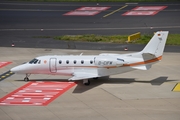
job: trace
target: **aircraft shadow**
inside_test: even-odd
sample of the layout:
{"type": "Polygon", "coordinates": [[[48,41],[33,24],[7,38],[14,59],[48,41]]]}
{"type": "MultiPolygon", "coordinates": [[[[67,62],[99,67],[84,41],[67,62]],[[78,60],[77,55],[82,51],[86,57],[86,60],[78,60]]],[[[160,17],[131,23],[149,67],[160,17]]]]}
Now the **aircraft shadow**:
{"type": "MultiPolygon", "coordinates": [[[[114,78],[104,77],[96,79],[90,79],[91,84],[89,86],[85,86],[81,80],[80,81],[76,81],[77,85],[74,90],[73,93],[82,93],[87,91],[95,87],[99,86],[103,84],[124,84],[139,83],[145,83],[153,85],[157,85],[159,86],[165,82],[177,81],[175,80],[166,80],[169,78],[165,76],[160,76],[162,77],[159,77],[149,81],[145,81],[141,80],[142,81],[135,80],[135,78],[114,78]]],[[[67,80],[63,79],[34,79],[29,81],[52,81],[67,82],[67,80]]],[[[14,80],[17,81],[25,81],[23,80],[14,80]]]]}
{"type": "Polygon", "coordinates": [[[145,83],[153,85],[157,85],[159,86],[165,82],[177,81],[175,80],[168,80],[167,81],[168,77],[162,76],[163,77],[159,77],[149,81],[139,81],[134,79],[136,78],[106,78],[102,79],[102,78],[95,80],[94,79],[90,79],[91,83],[89,86],[87,86],[83,85],[82,81],[78,81],[77,85],[78,84],[74,90],[73,93],[82,93],[91,89],[100,85],[105,84],[124,84],[139,83],[145,83]]]}

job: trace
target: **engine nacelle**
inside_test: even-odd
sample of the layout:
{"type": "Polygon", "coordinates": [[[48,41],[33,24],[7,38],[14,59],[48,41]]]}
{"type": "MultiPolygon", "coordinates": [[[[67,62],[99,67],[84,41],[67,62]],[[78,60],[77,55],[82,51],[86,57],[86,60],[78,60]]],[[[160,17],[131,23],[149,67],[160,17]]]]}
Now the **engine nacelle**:
{"type": "Polygon", "coordinates": [[[125,63],[123,59],[116,58],[111,56],[99,56],[95,58],[95,65],[97,65],[99,67],[106,67],[117,66],[121,66],[125,63]]]}

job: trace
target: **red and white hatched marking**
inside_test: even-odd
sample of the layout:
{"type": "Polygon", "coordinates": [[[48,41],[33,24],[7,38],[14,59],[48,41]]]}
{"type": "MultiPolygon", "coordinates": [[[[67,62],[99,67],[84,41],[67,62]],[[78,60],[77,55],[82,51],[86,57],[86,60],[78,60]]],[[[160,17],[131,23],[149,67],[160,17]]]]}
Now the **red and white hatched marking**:
{"type": "Polygon", "coordinates": [[[0,62],[0,68],[1,68],[7,65],[13,63],[11,62],[0,62]]]}
{"type": "Polygon", "coordinates": [[[129,16],[127,15],[132,16],[134,15],[136,16],[140,15],[138,16],[143,15],[154,15],[158,13],[158,11],[131,11],[127,12],[121,15],[124,15],[129,16]]]}
{"type": "Polygon", "coordinates": [[[75,10],[84,11],[103,11],[109,9],[111,7],[81,7],[75,10]]]}
{"type": "Polygon", "coordinates": [[[137,10],[135,11],[140,10],[145,11],[146,10],[155,11],[159,11],[164,9],[168,6],[139,6],[131,10],[137,10]]]}
{"type": "Polygon", "coordinates": [[[64,15],[68,15],[73,16],[71,15],[78,16],[76,15],[81,16],[91,16],[95,15],[99,13],[99,11],[71,11],[69,12],[64,14],[64,15]]]}
{"type": "Polygon", "coordinates": [[[40,105],[40,106],[49,104],[52,101],[59,96],[72,87],[77,83],[71,82],[30,82],[16,90],[11,93],[0,99],[0,105],[40,105]]]}
{"type": "Polygon", "coordinates": [[[168,6],[140,6],[136,7],[130,11],[128,11],[121,15],[126,16],[137,16],[150,15],[154,15],[158,13],[160,11],[166,8],[168,6]]]}
{"type": "Polygon", "coordinates": [[[62,15],[76,16],[92,16],[97,14],[101,12],[110,8],[111,7],[81,7],[73,11],[68,12],[62,15]]]}

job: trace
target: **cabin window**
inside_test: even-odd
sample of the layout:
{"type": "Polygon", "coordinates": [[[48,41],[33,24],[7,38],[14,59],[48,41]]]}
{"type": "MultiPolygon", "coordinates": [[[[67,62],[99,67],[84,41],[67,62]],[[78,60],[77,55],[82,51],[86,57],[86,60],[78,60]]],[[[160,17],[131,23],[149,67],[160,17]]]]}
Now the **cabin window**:
{"type": "Polygon", "coordinates": [[[90,64],[93,64],[93,61],[91,59],[90,64]]]}
{"type": "Polygon", "coordinates": [[[74,60],[74,64],[78,63],[76,62],[78,61],[74,60]]]}
{"type": "Polygon", "coordinates": [[[81,64],[84,64],[84,60],[81,60],[81,64]]]}
{"type": "Polygon", "coordinates": [[[69,60],[67,60],[66,63],[69,64],[69,60]]]}
{"type": "Polygon", "coordinates": [[[59,60],[59,64],[62,64],[62,60],[59,60]]]}

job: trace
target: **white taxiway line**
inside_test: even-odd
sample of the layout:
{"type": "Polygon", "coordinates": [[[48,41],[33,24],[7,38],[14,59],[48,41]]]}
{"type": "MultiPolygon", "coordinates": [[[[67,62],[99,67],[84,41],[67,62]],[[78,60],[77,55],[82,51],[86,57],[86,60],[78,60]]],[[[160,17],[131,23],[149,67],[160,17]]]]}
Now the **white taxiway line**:
{"type": "Polygon", "coordinates": [[[0,31],[72,31],[77,30],[75,31],[80,30],[87,30],[85,31],[92,30],[119,30],[123,29],[121,30],[127,29],[125,30],[132,29],[155,29],[166,28],[171,29],[176,28],[180,28],[180,26],[158,26],[154,27],[134,27],[128,28],[124,27],[120,28],[69,28],[55,29],[51,28],[53,29],[50,29],[46,28],[48,29],[44,28],[46,29],[41,28],[37,29],[39,28],[35,29],[24,29],[26,28],[22,29],[23,28],[19,29],[0,29],[0,31]]]}

